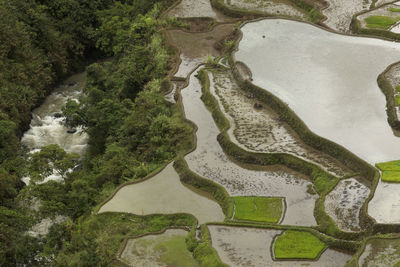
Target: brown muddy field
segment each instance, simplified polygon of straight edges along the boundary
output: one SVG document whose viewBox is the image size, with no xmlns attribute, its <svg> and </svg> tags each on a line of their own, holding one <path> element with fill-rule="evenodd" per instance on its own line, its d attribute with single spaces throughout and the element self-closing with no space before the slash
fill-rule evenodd
<svg viewBox="0 0 400 267">
<path fill-rule="evenodd" d="M 206 61 L 208 55 L 216 58 L 220 53 L 216 47 L 218 42 L 222 40 L 232 32 L 234 24 L 222 24 L 215 27 L 210 31 L 201 33 L 192 33 L 179 30 L 171 30 L 167 31 L 168 38 L 172 45 L 176 46 L 181 51 L 180 57 L 182 61 L 175 76 L 184 78 L 201 63 Z"/>
</svg>

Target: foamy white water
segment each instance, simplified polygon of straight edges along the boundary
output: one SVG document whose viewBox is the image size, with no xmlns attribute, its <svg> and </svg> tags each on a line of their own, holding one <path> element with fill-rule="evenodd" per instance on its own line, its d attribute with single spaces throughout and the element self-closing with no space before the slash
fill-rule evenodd
<svg viewBox="0 0 400 267">
<path fill-rule="evenodd" d="M 21 143 L 29 149 L 30 153 L 33 153 L 50 144 L 56 144 L 69 153 L 77 153 L 81 156 L 87 147 L 88 136 L 81 127 L 74 129 L 67 128 L 63 123 L 65 117 L 61 116 L 62 107 L 70 100 L 78 101 L 78 99 L 81 94 L 86 81 L 86 72 L 70 76 L 63 84 L 56 88 L 52 94 L 48 96 L 42 105 L 34 110 L 32 116 L 33 117 L 30 124 L 30 129 L 22 136 Z M 62 180 L 62 177 L 58 173 L 54 172 L 53 174 L 45 178 L 43 182 L 46 182 L 50 180 Z M 22 179 L 25 183 L 29 183 L 29 176 Z M 75 132 L 71 133 L 73 129 Z"/>
</svg>

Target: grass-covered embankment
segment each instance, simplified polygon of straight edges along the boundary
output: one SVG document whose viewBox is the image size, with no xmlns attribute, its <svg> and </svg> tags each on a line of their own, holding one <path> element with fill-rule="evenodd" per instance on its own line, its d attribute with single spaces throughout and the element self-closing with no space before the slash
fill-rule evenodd
<svg viewBox="0 0 400 267">
<path fill-rule="evenodd" d="M 190 232 L 186 239 L 187 248 L 192 252 L 194 258 L 199 262 L 201 266 L 220 267 L 229 267 L 225 264 L 219 258 L 218 254 L 212 246 L 210 233 L 206 225 L 202 225 L 201 230 L 202 240 L 200 241 L 196 239 L 196 233 L 194 229 Z"/>
<path fill-rule="evenodd" d="M 278 223 L 281 218 L 284 211 L 283 199 L 274 197 L 262 197 L 242 196 L 237 197 L 233 197 L 234 202 L 235 206 L 235 210 L 234 219 L 239 220 L 244 220 L 257 221 L 271 223 Z"/>
<path fill-rule="evenodd" d="M 277 236 L 273 244 L 273 248 L 275 259 L 309 259 L 314 260 L 318 258 L 321 254 L 327 247 L 324 243 L 315 236 L 307 232 L 300 231 L 296 231 L 288 230 L 282 234 Z"/>
<path fill-rule="evenodd" d="M 180 177 L 181 182 L 192 186 L 200 190 L 209 194 L 209 196 L 216 200 L 220 205 L 224 213 L 227 218 L 231 218 L 233 213 L 233 204 L 232 200 L 229 195 L 226 191 L 224 187 L 208 179 L 203 178 L 195 173 L 189 169 L 185 160 L 181 157 L 176 159 L 174 163 L 174 167 Z"/>
<path fill-rule="evenodd" d="M 392 68 L 398 64 L 399 63 L 395 63 L 390 66 L 382 73 L 379 75 L 377 80 L 378 84 L 378 85 L 385 96 L 386 100 L 386 107 L 387 119 L 390 126 L 395 130 L 399 131 L 400 129 L 400 123 L 399 119 L 397 115 L 396 106 L 400 105 L 399 104 L 398 99 L 399 101 L 397 94 L 395 97 L 395 93 L 399 92 L 397 87 L 395 88 L 394 89 L 391 83 L 386 76 L 387 74 L 391 69 Z"/>
</svg>

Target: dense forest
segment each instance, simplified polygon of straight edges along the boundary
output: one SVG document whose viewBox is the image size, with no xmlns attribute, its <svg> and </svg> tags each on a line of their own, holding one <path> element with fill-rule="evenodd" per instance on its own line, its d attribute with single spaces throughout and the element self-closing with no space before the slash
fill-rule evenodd
<svg viewBox="0 0 400 267">
<path fill-rule="evenodd" d="M 174 1 L 170 0 L 131 0 L 123 1 L 101 0 L 0 0 L 0 212 L 0 266 L 23 264 L 30 266 L 102 266 L 110 264 L 114 256 L 109 250 L 107 240 L 101 240 L 91 230 L 94 219 L 90 216 L 94 207 L 104 200 L 120 184 L 128 180 L 140 179 L 170 160 L 178 153 L 191 145 L 191 127 L 184 123 L 180 111 L 164 101 L 162 91 L 169 87 L 165 79 L 174 51 L 165 45 L 165 41 L 159 30 L 173 22 L 160 19 L 160 14 Z M 72 73 L 80 71 L 87 69 L 87 84 L 80 102 L 69 101 L 63 110 L 67 124 L 71 126 L 81 125 L 89 135 L 89 149 L 74 172 L 67 172 L 78 160 L 77 155 L 67 153 L 56 145 L 50 145 L 29 157 L 19 141 L 31 119 L 31 111 L 41 103 L 59 81 Z M 50 233 L 44 238 L 33 237 L 26 234 L 30 227 L 44 218 L 53 218 L 58 215 L 67 216 L 68 220 L 50 228 Z M 64 182 L 54 182 L 40 183 L 52 167 L 63 173 Z M 20 179 L 25 176 L 30 176 L 33 182 L 26 186 Z"/>
</svg>

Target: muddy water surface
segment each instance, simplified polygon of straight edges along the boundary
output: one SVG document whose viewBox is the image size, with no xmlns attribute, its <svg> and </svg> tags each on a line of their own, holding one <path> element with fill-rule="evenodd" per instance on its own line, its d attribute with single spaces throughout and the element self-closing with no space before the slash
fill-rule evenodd
<svg viewBox="0 0 400 267">
<path fill-rule="evenodd" d="M 369 202 L 368 207 L 368 214 L 372 216 L 378 223 L 400 223 L 400 184 L 396 183 L 390 183 L 384 182 L 380 180 L 376 189 L 374 195 L 373 199 Z"/>
<path fill-rule="evenodd" d="M 281 230 L 263 229 L 259 229 L 239 227 L 213 226 L 208 226 L 211 234 L 212 242 L 213 246 L 218 253 L 222 261 L 232 266 L 252 266 L 256 267 L 267 266 L 287 266 L 285 267 L 299 266 L 332 267 L 343 266 L 352 257 L 347 254 L 330 249 L 328 249 L 323 253 L 318 261 L 273 261 L 271 255 L 271 244 L 274 237 L 282 232 Z"/>
<path fill-rule="evenodd" d="M 197 146 L 196 150 L 185 157 L 190 169 L 201 176 L 214 181 L 224 186 L 231 196 L 261 196 L 282 197 L 286 198 L 287 209 L 283 224 L 300 225 L 317 225 L 313 215 L 314 206 L 317 196 L 307 193 L 307 186 L 312 184 L 302 175 L 281 166 L 267 168 L 263 171 L 258 171 L 245 169 L 231 162 L 224 153 L 217 140 L 217 136 L 219 131 L 210 113 L 206 108 L 200 98 L 202 94 L 199 80 L 195 77 L 196 71 L 190 77 L 189 85 L 181 91 L 185 114 L 188 119 L 192 121 L 198 126 L 197 135 Z"/>
<path fill-rule="evenodd" d="M 313 132 L 340 144 L 370 163 L 383 162 L 400 158 L 400 139 L 394 135 L 388 123 L 385 109 L 386 101 L 376 82 L 377 76 L 390 64 L 400 60 L 400 44 L 376 39 L 345 36 L 328 32 L 308 24 L 280 19 L 270 19 L 247 24 L 242 28 L 243 38 L 235 57 L 249 66 L 253 74 L 254 83 L 259 86 L 271 92 L 288 104 Z"/>
<path fill-rule="evenodd" d="M 186 213 L 194 215 L 198 220 L 200 224 L 207 222 L 223 221 L 225 217 L 220 206 L 215 202 L 205 197 L 199 195 L 186 187 L 181 183 L 178 175 L 174 169 L 171 162 L 165 169 L 155 176 L 140 183 L 128 185 L 123 187 L 104 205 L 100 208 L 99 213 L 110 211 L 113 212 L 128 212 L 138 215 L 161 214 Z"/>
</svg>

